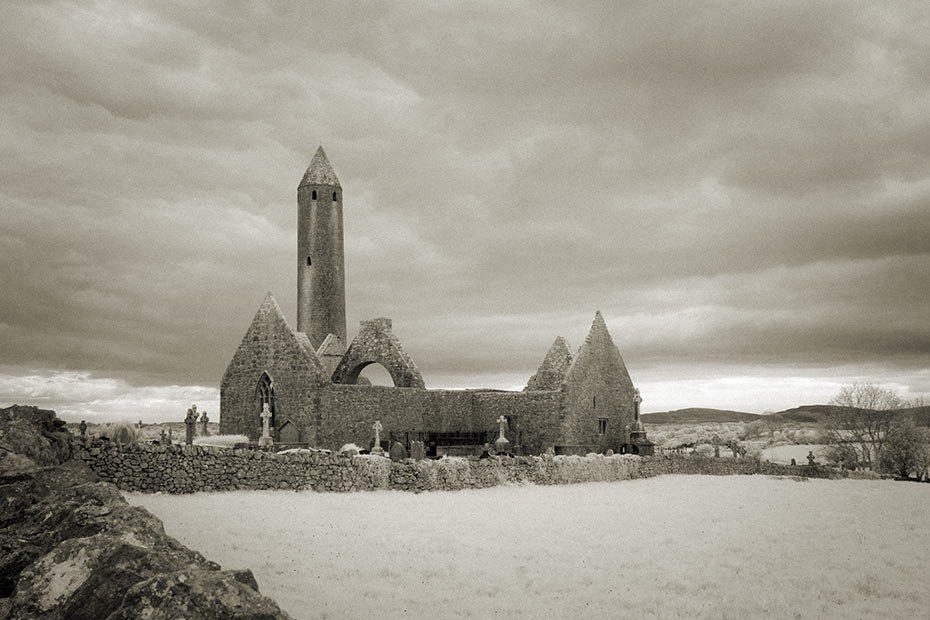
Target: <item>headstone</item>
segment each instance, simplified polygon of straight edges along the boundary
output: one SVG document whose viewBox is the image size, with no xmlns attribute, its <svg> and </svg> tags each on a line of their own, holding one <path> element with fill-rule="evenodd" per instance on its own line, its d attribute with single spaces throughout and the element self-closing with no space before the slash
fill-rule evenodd
<svg viewBox="0 0 930 620">
<path fill-rule="evenodd" d="M 143 423 L 142 420 L 139 420 L 137 424 L 137 428 L 141 429 L 143 427 Z"/>
<path fill-rule="evenodd" d="M 608 449 L 606 453 L 606 456 L 611 457 L 609 456 L 614 456 L 614 452 L 612 449 Z"/>
<path fill-rule="evenodd" d="M 87 426 L 86 421 L 82 420 L 79 426 L 80 435 L 83 439 L 86 435 Z"/>
<path fill-rule="evenodd" d="M 124 426 L 120 426 L 117 431 L 116 438 L 117 444 L 121 446 L 130 444 L 132 439 L 131 434 L 128 427 Z"/>
<path fill-rule="evenodd" d="M 300 430 L 294 423 L 288 420 L 278 428 L 278 441 L 287 444 L 295 444 L 300 442 Z"/>
<path fill-rule="evenodd" d="M 813 467 L 815 464 L 815 457 L 812 451 L 809 451 L 809 453 L 807 456 L 807 458 L 809 466 Z"/>
<path fill-rule="evenodd" d="M 792 458 L 790 463 L 792 466 L 796 466 L 797 465 L 796 460 L 795 458 Z"/>
<path fill-rule="evenodd" d="M 160 439 L 159 441 L 160 445 L 165 445 L 167 442 L 167 437 L 166 433 L 164 429 L 161 429 L 160 434 Z"/>
<path fill-rule="evenodd" d="M 510 452 L 510 443 L 506 438 L 504 434 L 507 423 L 506 417 L 502 415 L 498 418 L 499 428 L 499 436 L 495 443 L 496 452 L 500 454 L 506 454 Z"/>
<path fill-rule="evenodd" d="M 422 461 L 425 457 L 425 449 L 423 441 L 412 441 L 411 443 L 410 456 L 416 461 Z"/>
<path fill-rule="evenodd" d="M 270 411 L 268 403 L 264 403 L 262 413 L 261 411 L 262 427 L 262 434 L 259 443 L 259 448 L 266 449 L 273 447 L 273 441 L 270 434 L 270 419 L 273 415 Z"/>
<path fill-rule="evenodd" d="M 170 426 L 168 429 L 168 443 L 169 445 L 173 443 L 173 430 Z"/>
<path fill-rule="evenodd" d="M 376 420 L 372 427 L 374 431 L 375 435 L 374 443 L 371 449 L 370 453 L 377 455 L 384 455 L 384 450 L 380 444 L 380 433 L 383 429 L 383 425 L 381 424 L 379 420 Z"/>
<path fill-rule="evenodd" d="M 200 420 L 202 427 L 201 431 L 201 435 L 205 437 L 209 436 L 208 427 L 209 418 L 206 411 L 203 411 L 202 416 L 201 414 Z"/>
<path fill-rule="evenodd" d="M 197 416 L 196 405 L 193 405 L 188 411 L 185 419 L 186 435 L 185 441 L 187 445 L 192 445 L 195 434 L 195 428 L 197 420 Z"/>
<path fill-rule="evenodd" d="M 406 450 L 403 445 L 398 442 L 394 442 L 391 446 L 389 453 L 390 459 L 395 462 L 408 458 L 408 454 Z"/>
</svg>

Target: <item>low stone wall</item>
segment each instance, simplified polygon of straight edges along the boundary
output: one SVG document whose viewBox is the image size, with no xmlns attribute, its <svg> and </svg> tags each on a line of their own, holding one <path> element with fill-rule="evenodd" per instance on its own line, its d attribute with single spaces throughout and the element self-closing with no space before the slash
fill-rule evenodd
<svg viewBox="0 0 930 620">
<path fill-rule="evenodd" d="M 116 445 L 94 439 L 76 450 L 76 456 L 84 461 L 102 478 L 127 491 L 181 493 L 208 491 L 283 489 L 346 492 L 384 489 L 414 491 L 455 490 L 527 483 L 543 485 L 623 480 L 669 474 L 741 475 L 758 474 L 816 477 L 836 477 L 839 473 L 829 468 L 781 465 L 749 459 L 710 458 L 673 455 L 642 457 L 629 455 L 551 456 L 468 458 L 393 462 L 384 457 L 317 454 L 277 454 L 245 449 L 234 449 L 200 446 Z"/>
</svg>

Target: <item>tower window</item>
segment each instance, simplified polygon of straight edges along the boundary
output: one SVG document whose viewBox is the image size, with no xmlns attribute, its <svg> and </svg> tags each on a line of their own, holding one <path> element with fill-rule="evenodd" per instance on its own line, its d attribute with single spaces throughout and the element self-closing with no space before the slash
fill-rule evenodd
<svg viewBox="0 0 930 620">
<path fill-rule="evenodd" d="M 338 193 L 334 192 L 332 197 L 333 201 L 337 201 L 337 194 Z"/>
<path fill-rule="evenodd" d="M 306 258 L 306 262 L 307 266 L 311 266 L 312 262 L 311 261 L 311 256 L 308 255 Z"/>
<path fill-rule="evenodd" d="M 602 435 L 606 434 L 607 426 L 607 418 L 598 418 L 598 435 Z"/>
<path fill-rule="evenodd" d="M 312 200 L 317 200 L 317 192 L 316 190 L 312 190 Z"/>
</svg>

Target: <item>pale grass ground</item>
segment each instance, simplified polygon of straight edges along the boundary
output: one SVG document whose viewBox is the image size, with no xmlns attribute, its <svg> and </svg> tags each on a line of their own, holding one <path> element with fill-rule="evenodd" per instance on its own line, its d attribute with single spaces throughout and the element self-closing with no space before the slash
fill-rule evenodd
<svg viewBox="0 0 930 620">
<path fill-rule="evenodd" d="M 930 485 L 887 481 L 801 481 L 764 477 L 665 476 L 644 480 L 545 487 L 524 486 L 413 495 L 401 492 L 330 494 L 279 491 L 200 494 L 189 496 L 129 495 L 131 503 L 145 506 L 165 521 L 166 532 L 228 568 L 251 567 L 263 591 L 297 619 L 448 618 L 930 618 Z"/>
</svg>

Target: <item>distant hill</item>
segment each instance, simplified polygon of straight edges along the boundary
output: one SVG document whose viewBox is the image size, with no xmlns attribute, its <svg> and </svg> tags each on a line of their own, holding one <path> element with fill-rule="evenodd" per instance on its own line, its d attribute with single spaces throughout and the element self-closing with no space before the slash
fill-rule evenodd
<svg viewBox="0 0 930 620">
<path fill-rule="evenodd" d="M 767 418 L 777 422 L 811 424 L 819 424 L 830 414 L 845 409 L 834 405 L 805 405 L 771 414 L 756 414 L 744 412 L 706 408 L 691 408 L 662 412 L 642 414 L 644 424 L 702 424 L 752 422 L 760 419 Z M 896 410 L 899 414 L 912 416 L 917 424 L 923 426 L 930 426 L 930 406 Z"/>
<path fill-rule="evenodd" d="M 695 424 L 752 422 L 763 417 L 762 415 L 744 412 L 704 408 L 688 408 L 679 410 L 651 413 L 644 413 L 642 417 L 644 424 Z"/>
</svg>

